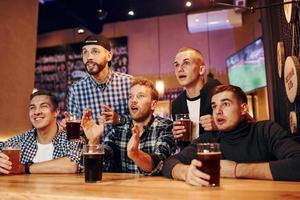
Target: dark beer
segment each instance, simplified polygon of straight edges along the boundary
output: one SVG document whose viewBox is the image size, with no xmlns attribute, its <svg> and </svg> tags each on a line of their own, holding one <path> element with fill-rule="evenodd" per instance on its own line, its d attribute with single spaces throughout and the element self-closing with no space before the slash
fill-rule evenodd
<svg viewBox="0 0 300 200">
<path fill-rule="evenodd" d="M 101 153 L 85 153 L 83 154 L 84 158 L 84 164 L 85 178 L 85 182 L 89 182 L 90 183 L 95 182 L 99 180 L 102 180 L 102 171 L 103 155 L 105 154 Z"/>
<path fill-rule="evenodd" d="M 185 127 L 186 131 L 184 132 L 182 137 L 177 140 L 182 141 L 191 141 L 192 134 L 192 130 L 193 124 L 191 120 L 189 119 L 179 119 L 181 120 L 177 120 L 181 122 L 181 125 Z"/>
<path fill-rule="evenodd" d="M 209 182 L 210 186 L 214 187 L 220 185 L 220 164 L 221 152 L 217 152 L 199 153 L 198 151 L 198 160 L 200 160 L 202 162 L 202 166 L 199 168 L 198 169 L 207 174 L 210 175 L 210 179 Z"/>
<path fill-rule="evenodd" d="M 19 174 L 23 173 L 21 169 L 22 167 L 20 161 L 20 150 L 18 149 L 4 149 L 3 152 L 5 154 L 9 157 L 9 161 L 13 162 L 12 163 L 12 167 L 10 171 L 10 174 Z"/>
<path fill-rule="evenodd" d="M 67 135 L 69 140 L 78 139 L 80 138 L 80 121 L 69 121 L 67 122 L 66 123 Z"/>
</svg>

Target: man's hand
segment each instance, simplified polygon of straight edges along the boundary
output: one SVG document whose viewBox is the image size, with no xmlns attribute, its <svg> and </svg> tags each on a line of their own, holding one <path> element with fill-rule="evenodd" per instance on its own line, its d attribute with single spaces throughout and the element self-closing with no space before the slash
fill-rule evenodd
<svg viewBox="0 0 300 200">
<path fill-rule="evenodd" d="M 108 106 L 104 104 L 101 104 L 101 108 L 105 111 L 101 113 L 102 118 L 103 117 L 105 125 L 106 124 L 110 124 L 115 125 L 119 123 L 120 123 L 119 120 L 119 115 L 115 112 Z"/>
<path fill-rule="evenodd" d="M 221 160 L 220 165 L 221 167 L 220 172 L 220 176 L 222 177 L 231 178 L 235 178 L 236 176 L 236 169 L 237 163 L 233 161 L 227 160 Z"/>
<path fill-rule="evenodd" d="M 127 145 L 127 153 L 129 158 L 134 159 L 134 157 L 138 154 L 140 141 L 140 132 L 137 127 L 138 126 L 134 126 L 132 129 L 132 135 Z"/>
<path fill-rule="evenodd" d="M 3 153 L 0 153 L 0 173 L 7 174 L 9 174 L 12 167 L 12 163 L 13 162 L 9 161 L 9 157 Z"/>
<path fill-rule="evenodd" d="M 183 133 L 187 132 L 186 131 L 185 126 L 182 125 L 180 121 L 174 121 L 173 124 L 172 133 L 175 139 L 179 139 L 179 138 L 183 137 Z"/>
<path fill-rule="evenodd" d="M 187 170 L 186 176 L 184 181 L 192 185 L 197 186 L 209 186 L 209 181 L 210 177 L 209 175 L 204 173 L 198 169 L 197 168 L 201 167 L 202 164 L 199 160 L 193 159 Z"/>
<path fill-rule="evenodd" d="M 62 120 L 59 124 L 59 130 L 62 131 L 66 131 L 66 123 L 70 118 L 71 114 L 66 111 L 64 113 L 64 119 L 62 119 Z"/>
<path fill-rule="evenodd" d="M 92 117 L 92 113 L 91 109 L 85 109 L 82 116 L 81 125 L 83 129 L 85 134 L 89 141 L 89 143 L 96 144 L 100 143 L 99 142 L 100 137 L 103 136 L 104 130 L 104 124 L 102 123 L 100 118 L 100 125 L 97 125 L 93 118 Z"/>
<path fill-rule="evenodd" d="M 207 131 L 212 131 L 217 130 L 217 128 L 214 122 L 213 117 L 212 115 L 203 115 L 205 116 L 201 116 L 199 120 L 199 122 L 206 132 Z"/>
</svg>

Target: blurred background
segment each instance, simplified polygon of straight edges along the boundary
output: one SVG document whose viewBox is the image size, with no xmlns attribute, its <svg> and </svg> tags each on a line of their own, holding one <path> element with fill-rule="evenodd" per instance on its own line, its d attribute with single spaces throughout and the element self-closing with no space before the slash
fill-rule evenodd
<svg viewBox="0 0 300 200">
<path fill-rule="evenodd" d="M 213 77 L 225 84 L 234 84 L 243 88 L 247 93 L 252 116 L 258 120 L 272 119 L 278 122 L 285 128 L 291 130 L 290 119 L 298 122 L 298 109 L 297 67 L 294 74 L 295 80 L 288 80 L 284 78 L 285 62 L 286 57 L 292 56 L 299 61 L 299 2 L 291 3 L 290 14 L 286 11 L 283 0 L 224 0 L 220 1 L 204 0 L 88 0 L 14 0 L 0 0 L 0 21 L 2 26 L 0 30 L 0 52 L 1 56 L 0 83 L 1 90 L 0 103 L 0 140 L 28 129 L 31 126 L 27 116 L 28 110 L 29 96 L 34 88 L 51 90 L 56 92 L 61 100 L 60 107 L 64 109 L 69 85 L 84 75 L 84 67 L 81 61 L 80 53 L 81 49 L 80 43 L 90 34 L 103 35 L 112 41 L 114 56 L 112 68 L 135 76 L 144 76 L 154 81 L 163 80 L 164 88 L 159 105 L 156 113 L 169 118 L 170 111 L 170 103 L 182 90 L 175 79 L 173 63 L 175 55 L 178 49 L 185 46 L 198 49 L 204 54 L 208 77 Z M 290 84 L 294 81 L 295 98 L 289 99 L 289 87 L 286 91 L 286 84 Z M 278 54 L 278 41 L 282 47 Z M 299 132 L 296 125 L 295 133 Z"/>
</svg>

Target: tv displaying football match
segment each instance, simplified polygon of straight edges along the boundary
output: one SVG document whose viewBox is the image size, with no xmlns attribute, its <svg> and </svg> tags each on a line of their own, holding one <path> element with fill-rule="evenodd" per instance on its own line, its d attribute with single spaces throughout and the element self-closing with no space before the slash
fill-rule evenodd
<svg viewBox="0 0 300 200">
<path fill-rule="evenodd" d="M 265 87 L 267 83 L 266 80 L 265 61 L 263 45 L 263 42 L 261 38 L 257 39 L 226 59 L 226 63 L 228 71 L 229 83 L 232 85 L 240 86 L 243 91 L 248 93 L 253 91 L 258 88 Z"/>
</svg>

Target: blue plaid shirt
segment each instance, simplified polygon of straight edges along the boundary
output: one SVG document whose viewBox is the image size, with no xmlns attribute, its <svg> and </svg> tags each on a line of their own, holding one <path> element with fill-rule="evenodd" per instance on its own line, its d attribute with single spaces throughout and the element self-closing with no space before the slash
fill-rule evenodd
<svg viewBox="0 0 300 200">
<path fill-rule="evenodd" d="M 36 154 L 38 149 L 37 142 L 37 136 L 36 129 L 34 128 L 20 135 L 15 136 L 11 138 L 4 142 L 1 142 L 0 147 L 1 151 L 4 144 L 8 146 L 14 146 L 15 143 L 21 143 L 21 158 L 20 162 L 23 164 L 30 162 L 32 162 Z M 68 157 L 73 161 L 80 165 L 81 151 L 81 147 L 79 143 L 77 142 L 67 140 L 67 134 L 63 131 L 59 131 L 53 140 L 54 151 L 53 152 L 53 159 L 55 159 L 63 157 Z"/>
<path fill-rule="evenodd" d="M 152 172 L 147 173 L 139 169 L 135 163 L 127 156 L 127 145 L 132 135 L 131 131 L 132 125 L 131 121 L 122 126 L 114 126 L 112 130 L 105 136 L 104 141 L 105 154 L 105 158 L 108 159 L 105 163 L 105 170 L 109 171 L 131 173 L 142 173 L 146 175 L 151 175 L 160 173 L 162 167 L 163 161 L 173 153 L 175 152 L 176 146 L 175 140 L 172 134 L 172 130 L 173 124 L 170 120 L 159 117 L 153 117 L 147 126 L 144 127 L 144 131 L 142 135 L 141 134 L 139 149 L 151 156 L 154 168 Z"/>
<path fill-rule="evenodd" d="M 92 110 L 93 118 L 99 123 L 97 115 L 98 116 L 102 111 L 100 104 L 105 104 L 112 108 L 114 112 L 115 112 L 128 118 L 129 114 L 128 105 L 128 96 L 132 78 L 132 76 L 127 74 L 116 72 L 110 70 L 108 77 L 106 82 L 102 84 L 97 83 L 90 75 L 88 75 L 72 85 L 69 89 L 68 98 L 67 108 L 68 112 L 82 116 L 84 108 L 89 108 Z"/>
</svg>

